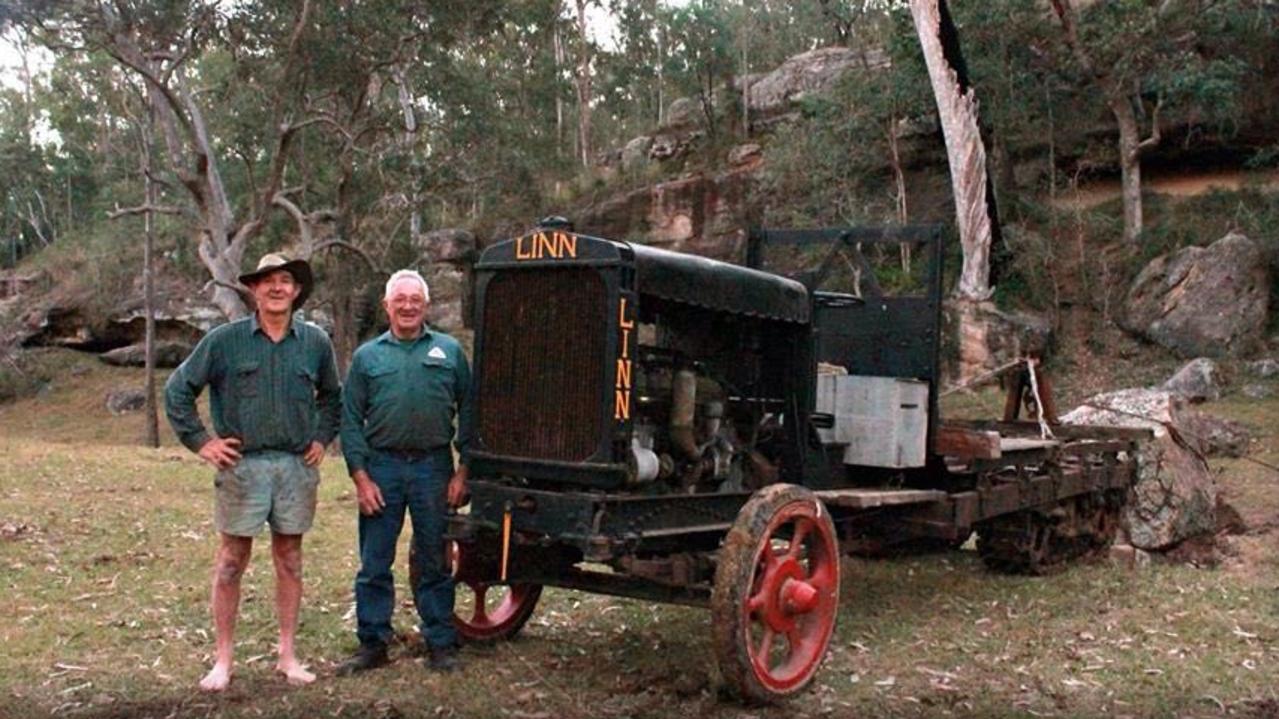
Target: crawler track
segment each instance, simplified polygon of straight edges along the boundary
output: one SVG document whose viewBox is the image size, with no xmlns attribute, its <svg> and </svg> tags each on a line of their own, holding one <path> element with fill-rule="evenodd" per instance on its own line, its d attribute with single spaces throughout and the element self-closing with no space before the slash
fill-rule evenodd
<svg viewBox="0 0 1279 719">
<path fill-rule="evenodd" d="M 1111 491 L 1084 495 L 1063 500 L 1050 507 L 1029 509 L 988 520 L 978 527 L 977 549 L 984 563 L 993 570 L 1005 573 L 1038 575 L 1047 574 L 1060 569 L 1069 561 L 1093 555 L 1109 547 L 1116 535 L 1123 498 L 1123 492 Z"/>
</svg>

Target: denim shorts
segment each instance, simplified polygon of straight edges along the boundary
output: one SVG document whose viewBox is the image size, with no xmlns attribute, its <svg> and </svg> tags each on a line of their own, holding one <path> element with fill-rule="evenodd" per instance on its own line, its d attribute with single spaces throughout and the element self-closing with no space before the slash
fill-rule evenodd
<svg viewBox="0 0 1279 719">
<path fill-rule="evenodd" d="M 314 520 L 317 502 L 317 490 L 320 478 L 318 468 L 306 465 L 301 455 L 277 451 L 261 451 L 243 456 L 233 468 L 219 471 L 215 478 L 215 527 L 219 532 L 231 535 L 252 537 L 260 534 L 263 524 L 269 524 L 274 534 L 299 535 L 309 530 Z"/>
</svg>

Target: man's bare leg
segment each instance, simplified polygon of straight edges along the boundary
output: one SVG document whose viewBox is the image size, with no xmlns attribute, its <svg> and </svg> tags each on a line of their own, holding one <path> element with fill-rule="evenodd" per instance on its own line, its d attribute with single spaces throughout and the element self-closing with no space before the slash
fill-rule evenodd
<svg viewBox="0 0 1279 719">
<path fill-rule="evenodd" d="M 233 659 L 233 641 L 241 590 L 241 579 L 251 557 L 252 538 L 235 536 L 223 533 L 215 558 L 211 596 L 211 612 L 213 616 L 215 637 L 215 663 L 213 668 L 199 683 L 201 690 L 213 692 L 225 690 L 230 681 Z"/>
<path fill-rule="evenodd" d="M 312 682 L 317 678 L 296 659 L 294 644 L 302 593 L 302 535 L 272 534 L 272 551 L 276 575 L 276 606 L 279 625 L 279 655 L 276 670 L 283 674 L 291 685 L 304 685 Z"/>
</svg>

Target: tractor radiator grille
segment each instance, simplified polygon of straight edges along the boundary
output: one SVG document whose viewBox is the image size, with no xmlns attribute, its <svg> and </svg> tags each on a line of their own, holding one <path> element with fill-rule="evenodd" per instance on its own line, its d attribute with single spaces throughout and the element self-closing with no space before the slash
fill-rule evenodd
<svg viewBox="0 0 1279 719">
<path fill-rule="evenodd" d="M 565 268 L 546 271 L 511 271 L 496 274 L 487 285 L 484 302 L 477 423 L 478 439 L 488 451 L 505 456 L 571 462 L 584 461 L 594 453 L 606 430 L 599 425 L 606 388 L 601 385 L 601 366 L 605 360 L 607 293 L 599 273 L 589 268 Z"/>
</svg>

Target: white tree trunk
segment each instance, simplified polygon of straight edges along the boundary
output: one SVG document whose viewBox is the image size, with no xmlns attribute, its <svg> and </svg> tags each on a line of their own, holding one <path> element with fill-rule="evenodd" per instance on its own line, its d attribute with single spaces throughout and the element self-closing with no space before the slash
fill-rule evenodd
<svg viewBox="0 0 1279 719">
<path fill-rule="evenodd" d="M 986 155 L 978 124 L 978 104 L 972 89 L 961 93 L 956 72 L 945 60 L 939 32 L 940 22 L 938 0 L 910 0 L 910 6 L 930 77 L 946 144 L 956 211 L 956 219 L 963 255 L 963 263 L 956 293 L 962 299 L 981 301 L 990 298 L 989 273 L 989 258 L 992 233 L 986 195 L 987 182 Z"/>
<path fill-rule="evenodd" d="M 580 42 L 580 49 L 575 77 L 578 103 L 578 144 L 580 159 L 583 167 L 589 168 L 591 157 L 591 110 L 592 82 L 590 72 L 591 59 L 586 12 L 587 0 L 576 0 L 576 10 L 577 24 Z"/>
<path fill-rule="evenodd" d="M 1143 228 L 1143 217 L 1141 175 L 1141 160 L 1142 142 L 1137 119 L 1130 100 L 1126 97 L 1119 97 L 1111 100 L 1109 104 L 1118 126 L 1119 134 L 1119 155 L 1121 170 L 1121 177 L 1123 220 L 1123 240 L 1128 243 L 1136 242 Z"/>
</svg>

